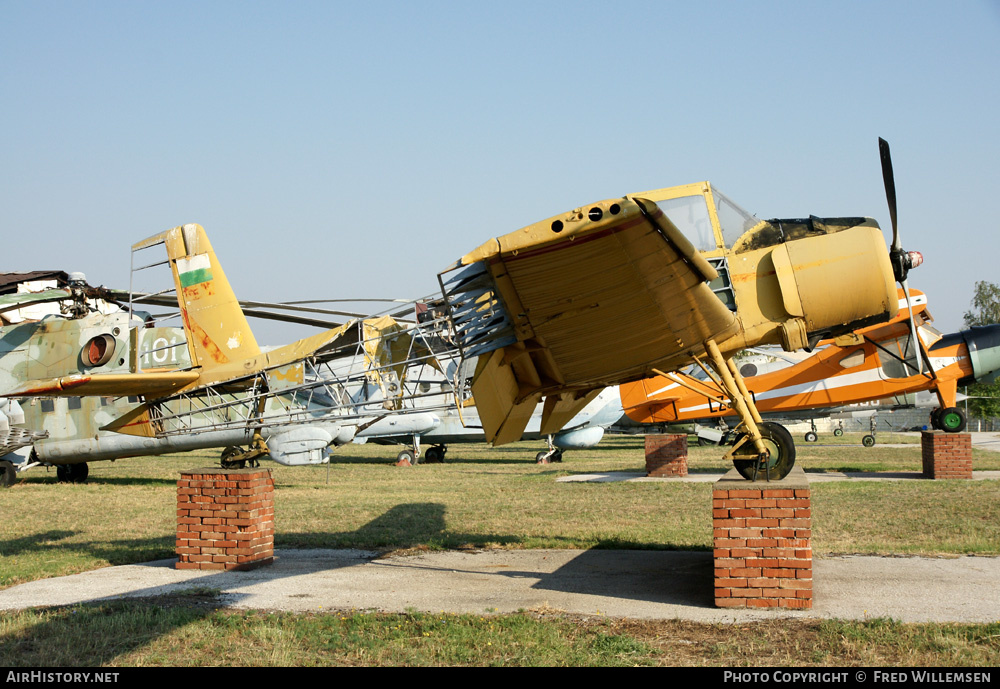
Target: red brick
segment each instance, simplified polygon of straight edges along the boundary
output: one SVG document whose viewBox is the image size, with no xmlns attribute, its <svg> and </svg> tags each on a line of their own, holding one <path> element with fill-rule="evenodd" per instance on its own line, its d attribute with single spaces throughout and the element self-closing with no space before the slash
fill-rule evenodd
<svg viewBox="0 0 1000 689">
<path fill-rule="evenodd" d="M 741 608 L 746 607 L 747 599 L 731 598 L 725 599 L 717 599 L 715 603 L 716 607 L 737 608 Z"/>
<path fill-rule="evenodd" d="M 774 607 L 779 607 L 779 601 L 771 599 L 755 598 L 757 599 L 748 599 L 746 602 L 747 607 L 765 608 Z"/>
</svg>

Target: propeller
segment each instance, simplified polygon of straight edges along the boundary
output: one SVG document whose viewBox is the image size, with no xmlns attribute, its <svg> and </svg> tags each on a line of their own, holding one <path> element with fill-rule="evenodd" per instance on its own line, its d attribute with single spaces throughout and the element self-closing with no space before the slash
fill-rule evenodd
<svg viewBox="0 0 1000 689">
<path fill-rule="evenodd" d="M 922 253 L 916 251 L 908 252 L 902 248 L 897 223 L 897 210 L 895 184 L 889 146 L 887 142 L 879 137 L 879 147 L 883 178 L 889 210 L 893 234 L 893 239 L 889 254 L 895 278 L 900 284 L 903 289 L 909 313 L 911 336 L 917 360 L 918 374 L 922 374 L 922 363 L 923 357 L 917 337 L 910 294 L 907 279 L 908 271 L 920 265 L 923 261 Z"/>
</svg>

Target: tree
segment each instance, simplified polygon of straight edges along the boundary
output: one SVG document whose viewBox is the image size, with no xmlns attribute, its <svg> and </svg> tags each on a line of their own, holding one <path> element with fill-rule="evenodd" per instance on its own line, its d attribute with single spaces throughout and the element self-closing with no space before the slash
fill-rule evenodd
<svg viewBox="0 0 1000 689">
<path fill-rule="evenodd" d="M 964 322 L 967 327 L 982 325 L 1000 324 L 1000 286 L 986 281 L 976 281 L 972 303 L 972 309 L 964 314 Z"/>
<path fill-rule="evenodd" d="M 1000 286 L 986 281 L 976 281 L 972 303 L 972 309 L 964 314 L 964 320 L 966 327 L 1000 324 Z M 977 383 L 968 386 L 967 393 L 971 398 L 968 403 L 970 412 L 973 416 L 986 417 L 1000 417 L 1000 379 L 991 384 Z"/>
</svg>

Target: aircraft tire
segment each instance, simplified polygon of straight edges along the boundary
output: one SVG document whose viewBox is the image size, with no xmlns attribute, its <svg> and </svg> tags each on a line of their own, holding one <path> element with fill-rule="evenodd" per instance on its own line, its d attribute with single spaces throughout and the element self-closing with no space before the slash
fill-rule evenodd
<svg viewBox="0 0 1000 689">
<path fill-rule="evenodd" d="M 536 454 L 536 463 L 541 464 L 560 463 L 562 460 L 563 453 L 561 449 L 556 449 L 553 451 L 541 451 Z"/>
<path fill-rule="evenodd" d="M 811 442 L 809 443 L 817 442 L 818 438 L 817 434 L 811 431 L 806 433 L 804 438 L 806 442 Z"/>
<path fill-rule="evenodd" d="M 57 477 L 59 482 L 70 483 L 85 483 L 89 474 L 89 467 L 87 463 L 80 463 L 76 464 L 59 465 L 56 467 Z"/>
<path fill-rule="evenodd" d="M 403 464 L 405 462 L 412 466 L 418 464 L 418 458 L 412 450 L 408 449 L 404 449 L 397 454 L 397 464 Z"/>
<path fill-rule="evenodd" d="M 862 439 L 862 443 L 864 447 L 873 447 L 876 443 L 876 438 L 872 435 L 865 435 Z"/>
<path fill-rule="evenodd" d="M 966 427 L 967 420 L 965 414 L 959 409 L 955 407 L 951 407 L 941 410 L 938 416 L 938 422 L 940 429 L 946 432 L 954 433 L 963 431 Z"/>
<path fill-rule="evenodd" d="M 756 473 L 759 479 L 781 480 L 790 472 L 794 465 L 796 452 L 794 442 L 791 435 L 785 427 L 779 424 L 771 422 L 766 422 L 759 427 L 765 443 L 770 451 L 773 462 L 769 471 L 762 467 L 757 468 Z M 738 472 L 744 478 L 748 480 L 754 480 L 755 465 L 759 462 L 756 458 L 734 458 L 733 463 Z M 737 442 L 745 434 L 740 434 L 737 438 Z"/>
<path fill-rule="evenodd" d="M 444 459 L 444 449 L 441 447 L 436 446 L 427 448 L 424 454 L 424 461 L 427 463 L 443 463 Z"/>
<path fill-rule="evenodd" d="M 839 437 L 843 436 L 844 431 L 842 429 L 838 428 L 833 431 L 834 436 Z"/>
<path fill-rule="evenodd" d="M 941 408 L 936 408 L 930 412 L 930 424 L 932 429 L 943 430 L 941 426 L 940 417 L 942 410 Z"/>
<path fill-rule="evenodd" d="M 232 459 L 242 453 L 242 449 L 236 446 L 229 446 L 224 449 L 221 455 L 220 466 L 224 469 L 241 469 L 246 467 L 246 462 L 243 461 L 236 460 Z"/>
<path fill-rule="evenodd" d="M 12 462 L 5 460 L 0 460 L 0 487 L 5 488 L 12 486 L 16 479 L 16 471 Z"/>
</svg>

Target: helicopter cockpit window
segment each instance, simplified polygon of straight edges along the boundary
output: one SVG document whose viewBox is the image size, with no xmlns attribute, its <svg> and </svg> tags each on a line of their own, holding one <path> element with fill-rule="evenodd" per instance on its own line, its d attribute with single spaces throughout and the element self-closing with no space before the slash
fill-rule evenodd
<svg viewBox="0 0 1000 689">
<path fill-rule="evenodd" d="M 717 249 L 717 245 L 705 198 L 700 195 L 696 195 L 658 201 L 657 205 L 670 220 L 691 243 L 698 251 L 712 251 Z"/>
<path fill-rule="evenodd" d="M 725 246 L 730 249 L 739 237 L 760 223 L 760 220 L 734 203 L 730 199 L 713 188 L 712 192 Z"/>
</svg>

